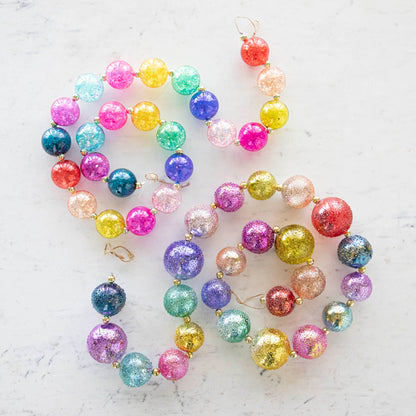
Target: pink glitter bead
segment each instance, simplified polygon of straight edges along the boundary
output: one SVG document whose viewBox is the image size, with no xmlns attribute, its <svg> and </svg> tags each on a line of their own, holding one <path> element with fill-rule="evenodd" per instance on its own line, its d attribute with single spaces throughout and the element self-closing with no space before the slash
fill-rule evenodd
<svg viewBox="0 0 416 416">
<path fill-rule="evenodd" d="M 266 145 L 268 138 L 268 131 L 262 124 L 251 122 L 246 124 L 241 128 L 238 136 L 240 145 L 245 149 L 249 151 L 258 151 L 262 149 Z"/>
<path fill-rule="evenodd" d="M 82 174 L 88 179 L 92 181 L 99 181 L 104 177 L 108 175 L 109 169 L 110 167 L 108 159 L 101 153 L 89 153 L 83 157 L 82 161 L 80 166 Z"/>
<path fill-rule="evenodd" d="M 162 184 L 155 190 L 152 197 L 152 201 L 155 208 L 159 211 L 163 213 L 168 214 L 172 213 L 177 210 L 181 203 L 181 193 L 179 189 L 173 185 L 167 184 Z"/>
<path fill-rule="evenodd" d="M 225 183 L 216 189 L 215 194 L 215 203 L 217 207 L 227 212 L 234 212 L 238 210 L 243 205 L 244 201 L 244 195 L 243 191 L 239 185 L 234 183 Z"/>
<path fill-rule="evenodd" d="M 189 364 L 189 360 L 187 355 L 185 352 L 175 349 L 171 349 L 166 351 L 160 356 L 159 360 L 158 367 L 162 376 L 169 380 L 178 380 L 185 376 L 188 370 Z"/>
<path fill-rule="evenodd" d="M 64 126 L 68 126 L 74 124 L 78 119 L 80 114 L 80 110 L 78 105 L 76 101 L 70 98 L 66 97 L 61 97 L 54 101 L 51 107 L 51 115 L 52 119 L 57 125 Z"/>
<path fill-rule="evenodd" d="M 116 130 L 122 128 L 126 124 L 128 111 L 126 109 L 121 103 L 114 101 L 103 104 L 99 111 L 99 118 L 101 125 L 107 129 L 112 130 Z"/>
<path fill-rule="evenodd" d="M 124 89 L 129 87 L 133 81 L 134 78 L 133 73 L 133 69 L 126 61 L 118 60 L 120 61 L 115 61 L 109 64 L 106 69 L 106 79 L 110 86 L 116 89 Z"/>
<path fill-rule="evenodd" d="M 281 193 L 282 197 L 287 205 L 293 208 L 297 208 L 297 209 L 306 207 L 313 199 L 315 190 L 313 185 L 311 181 L 304 176 L 300 175 L 296 175 L 289 178 L 283 183 Z"/>
<path fill-rule="evenodd" d="M 90 218 L 96 212 L 97 204 L 96 197 L 95 199 L 94 195 L 87 191 L 80 190 L 75 192 L 69 197 L 67 205 L 69 212 L 75 217 L 81 219 L 85 219 Z"/>
<path fill-rule="evenodd" d="M 146 235 L 150 233 L 153 229 L 155 225 L 156 221 L 155 216 L 149 208 L 141 206 L 136 207 L 129 211 L 126 218 L 126 229 L 136 235 Z"/>
<path fill-rule="evenodd" d="M 224 148 L 234 143 L 236 139 L 237 135 L 237 130 L 234 124 L 229 121 L 222 119 L 216 119 L 211 121 L 211 123 L 208 128 L 207 133 L 208 140 L 215 146 L 220 148 Z"/>
<path fill-rule="evenodd" d="M 294 334 L 292 340 L 293 350 L 301 357 L 307 359 L 313 359 L 317 358 L 323 354 L 326 349 L 327 345 L 327 337 L 324 331 L 320 328 L 314 325 L 309 324 L 299 327 Z"/>
<path fill-rule="evenodd" d="M 285 75 L 282 70 L 276 67 L 265 67 L 259 74 L 257 80 L 257 84 L 260 91 L 266 95 L 273 96 L 280 95 L 284 89 L 286 85 L 286 80 Z"/>
</svg>

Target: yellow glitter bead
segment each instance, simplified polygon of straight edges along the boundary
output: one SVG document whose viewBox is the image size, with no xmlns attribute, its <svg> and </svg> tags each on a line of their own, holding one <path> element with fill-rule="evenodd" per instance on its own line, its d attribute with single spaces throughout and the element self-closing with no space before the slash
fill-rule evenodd
<svg viewBox="0 0 416 416">
<path fill-rule="evenodd" d="M 251 355 L 254 362 L 260 367 L 267 370 L 277 369 L 284 365 L 288 361 L 291 350 L 289 341 L 286 335 L 279 330 L 271 328 L 264 328 L 259 331 L 254 338 L 251 344 Z"/>
<path fill-rule="evenodd" d="M 312 256 L 314 248 L 314 238 L 310 231 L 301 225 L 293 224 L 281 228 L 280 233 L 276 236 L 275 245 L 275 250 L 277 255 L 283 262 L 291 264 L 299 264 L 307 261 Z"/>
<path fill-rule="evenodd" d="M 114 238 L 118 236 L 124 232 L 125 226 L 125 222 L 123 216 L 117 211 L 109 209 L 102 212 L 97 216 L 96 221 L 96 228 L 99 234 L 106 238 Z"/>
<path fill-rule="evenodd" d="M 162 86 L 166 81 L 168 77 L 169 73 L 168 69 L 166 65 L 162 60 L 156 58 L 152 58 L 147 60 L 142 63 L 139 69 L 139 74 L 140 78 L 145 85 L 149 87 L 156 88 Z"/>
<path fill-rule="evenodd" d="M 262 123 L 267 127 L 273 129 L 277 129 L 283 127 L 286 123 L 288 121 L 289 113 L 288 109 L 285 104 L 281 102 L 277 99 L 265 103 L 261 109 L 260 114 L 260 118 Z"/>
<path fill-rule="evenodd" d="M 131 114 L 131 118 L 133 123 L 137 129 L 144 131 L 148 131 L 153 129 L 159 124 L 160 120 L 160 112 L 157 106 L 150 102 L 144 101 L 135 105 L 132 110 Z"/>
<path fill-rule="evenodd" d="M 259 170 L 253 173 L 249 178 L 247 182 L 247 189 L 250 195 L 255 199 L 260 200 L 264 200 L 268 199 L 272 197 L 276 191 L 276 187 L 277 183 L 273 175 L 266 171 Z"/>
<path fill-rule="evenodd" d="M 184 351 L 189 352 L 194 352 L 198 350 L 203 344 L 204 340 L 204 332 L 200 326 L 193 322 L 181 324 L 176 330 L 175 333 L 175 342 L 178 348 Z"/>
</svg>

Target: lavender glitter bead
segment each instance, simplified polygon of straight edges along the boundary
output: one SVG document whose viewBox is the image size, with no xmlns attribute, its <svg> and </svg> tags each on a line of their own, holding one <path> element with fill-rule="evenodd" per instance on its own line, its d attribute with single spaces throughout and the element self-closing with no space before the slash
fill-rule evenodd
<svg viewBox="0 0 416 416">
<path fill-rule="evenodd" d="M 261 254 L 266 252 L 273 246 L 274 240 L 274 232 L 272 228 L 266 223 L 260 220 L 256 220 L 248 223 L 244 228 L 242 234 L 242 243 L 245 248 L 250 251 L 257 254 Z"/>
<path fill-rule="evenodd" d="M 66 97 L 61 97 L 54 101 L 51 107 L 51 115 L 52 119 L 57 125 L 64 126 L 68 126 L 74 124 L 78 119 L 80 114 L 80 110 L 78 105 L 76 101 L 70 98 Z"/>
<path fill-rule="evenodd" d="M 90 153 L 83 157 L 80 165 L 81 171 L 84 176 L 88 179 L 94 181 L 98 181 L 107 176 L 110 168 L 109 162 L 107 158 L 103 154 L 99 153 Z"/>
<path fill-rule="evenodd" d="M 208 205 L 199 205 L 191 208 L 185 215 L 185 224 L 187 228 L 188 232 L 197 237 L 203 238 L 207 238 L 213 235 L 216 231 L 218 227 L 218 216 L 214 209 Z"/>
<path fill-rule="evenodd" d="M 341 290 L 345 297 L 354 301 L 363 301 L 369 298 L 372 292 L 372 283 L 370 279 L 366 274 L 362 274 L 358 272 L 354 272 L 345 276 L 342 281 L 341 286 Z"/>
<path fill-rule="evenodd" d="M 217 207 L 227 212 L 234 212 L 238 210 L 243 205 L 244 201 L 244 194 L 240 186 L 240 185 L 234 183 L 228 182 L 230 183 L 225 183 L 216 189 L 215 194 L 215 203 Z"/>
<path fill-rule="evenodd" d="M 301 357 L 307 359 L 313 359 L 317 358 L 323 354 L 327 347 L 327 337 L 324 331 L 320 328 L 314 325 L 309 324 L 299 327 L 294 334 L 292 340 L 293 350 Z"/>
<path fill-rule="evenodd" d="M 210 280 L 203 285 L 201 292 L 201 296 L 202 300 L 209 308 L 214 309 L 220 309 L 227 305 L 230 301 L 231 297 L 231 289 L 229 285 L 223 280 L 217 279 L 216 278 Z"/>
</svg>

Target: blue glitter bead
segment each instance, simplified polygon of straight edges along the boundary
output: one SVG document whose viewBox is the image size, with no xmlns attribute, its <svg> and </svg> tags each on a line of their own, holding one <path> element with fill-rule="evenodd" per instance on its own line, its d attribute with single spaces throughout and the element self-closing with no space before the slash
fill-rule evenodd
<svg viewBox="0 0 416 416">
<path fill-rule="evenodd" d="M 233 343 L 241 342 L 248 334 L 250 330 L 251 326 L 250 320 L 247 314 L 239 310 L 235 309 L 231 309 L 224 312 L 218 320 L 217 325 L 217 329 L 219 334 L 224 340 L 228 342 Z"/>
<path fill-rule="evenodd" d="M 194 93 L 198 88 L 200 84 L 200 76 L 198 72 L 193 66 L 183 65 L 175 70 L 172 75 L 171 80 L 171 84 L 175 91 L 182 95 L 188 95 Z"/>
<path fill-rule="evenodd" d="M 338 257 L 341 262 L 346 265 L 355 268 L 359 268 L 363 267 L 371 260 L 373 252 L 372 247 L 368 240 L 361 236 L 358 235 L 354 235 L 349 237 L 344 238 L 339 244 L 338 249 Z"/>
<path fill-rule="evenodd" d="M 181 284 L 173 286 L 168 289 L 164 297 L 164 306 L 166 311 L 171 315 L 177 317 L 181 317 L 190 316 L 192 312 L 196 309 L 198 301 L 197 296 L 194 290 L 190 287 L 186 285 Z"/>
<path fill-rule="evenodd" d="M 55 156 L 66 153 L 70 149 L 71 145 L 71 140 L 70 136 L 68 132 L 62 128 L 58 127 L 52 127 L 45 131 L 43 135 L 41 140 L 42 146 L 46 153 Z"/>
<path fill-rule="evenodd" d="M 119 197 L 126 197 L 130 195 L 135 191 L 136 187 L 136 178 L 134 174 L 129 170 L 124 168 L 114 170 L 109 176 L 108 179 L 108 187 L 112 194 Z"/>
<path fill-rule="evenodd" d="M 190 101 L 190 110 L 193 116 L 198 119 L 202 120 L 206 120 L 210 119 L 215 116 L 218 110 L 219 106 L 218 100 L 214 94 L 208 91 L 203 90 L 198 92 L 193 95 Z"/>
<path fill-rule="evenodd" d="M 189 179 L 193 172 L 193 163 L 191 159 L 187 156 L 183 154 L 177 154 L 175 153 L 168 158 L 165 163 L 165 172 L 168 177 L 173 181 L 178 183 L 183 182 Z"/>
<path fill-rule="evenodd" d="M 126 301 L 126 296 L 125 291 L 121 287 L 114 283 L 108 282 L 109 283 L 104 283 L 96 287 L 93 291 L 91 297 L 92 304 L 96 311 L 101 314 L 108 316 L 112 316 L 120 312 L 124 306 Z"/>
<path fill-rule="evenodd" d="M 164 264 L 166 271 L 176 278 L 184 280 L 190 279 L 199 274 L 202 269 L 204 262 L 204 257 L 201 249 L 195 244 L 189 241 L 183 240 L 172 242 L 166 250 L 164 256 Z"/>
<path fill-rule="evenodd" d="M 104 144 L 105 138 L 105 134 L 103 130 L 100 126 L 95 123 L 85 123 L 78 128 L 76 135 L 76 140 L 81 151 L 93 152 L 100 148 Z"/>
<path fill-rule="evenodd" d="M 132 387 L 139 387 L 145 384 L 149 381 L 152 376 L 152 363 L 147 357 L 140 353 L 134 352 L 128 354 L 124 357 L 120 363 L 119 373 L 122 380 L 127 386 Z"/>
<path fill-rule="evenodd" d="M 327 305 L 324 309 L 322 314 L 324 323 L 327 329 L 336 332 L 344 331 L 350 326 L 353 320 L 352 310 L 346 304 L 342 302 L 338 302 L 334 301 Z"/>
<path fill-rule="evenodd" d="M 227 305 L 230 301 L 231 297 L 231 289 L 229 285 L 223 280 L 217 279 L 216 278 L 206 282 L 203 286 L 201 292 L 201 296 L 202 300 L 209 308 L 216 309 L 220 309 Z"/>
<path fill-rule="evenodd" d="M 75 92 L 78 96 L 80 100 L 87 102 L 93 102 L 99 99 L 102 95 L 104 91 L 104 87 L 103 82 L 99 76 L 95 74 L 87 73 L 78 77 L 78 78 L 75 84 Z"/>
</svg>

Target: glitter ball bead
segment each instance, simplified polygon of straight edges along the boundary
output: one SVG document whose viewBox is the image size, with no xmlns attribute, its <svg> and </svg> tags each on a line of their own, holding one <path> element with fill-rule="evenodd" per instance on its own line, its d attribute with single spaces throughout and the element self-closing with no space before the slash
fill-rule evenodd
<svg viewBox="0 0 416 416">
<path fill-rule="evenodd" d="M 71 145 L 71 138 L 67 131 L 61 128 L 57 127 L 52 127 L 45 131 L 43 135 L 41 140 L 42 146 L 46 153 L 50 155 L 57 156 L 64 154 L 70 149 Z"/>
<path fill-rule="evenodd" d="M 345 331 L 351 324 L 353 319 L 352 310 L 346 304 L 342 302 L 338 302 L 334 301 L 327 305 L 324 309 L 322 314 L 324 323 L 327 329 L 336 332 Z"/>
<path fill-rule="evenodd" d="M 217 325 L 217 330 L 222 339 L 228 342 L 233 343 L 237 343 L 243 341 L 248 334 L 250 330 L 251 326 L 250 320 L 247 314 L 239 310 L 235 309 L 231 309 L 224 312 L 218 320 Z"/>
<path fill-rule="evenodd" d="M 130 195 L 135 191 L 137 182 L 134 174 L 129 170 L 124 168 L 120 168 L 113 171 L 108 177 L 108 182 L 107 184 L 109 189 L 112 194 L 118 197 L 126 197 Z"/>
<path fill-rule="evenodd" d="M 129 87 L 132 83 L 134 79 L 133 68 L 126 61 L 118 60 L 111 63 L 107 66 L 105 74 L 106 80 L 110 86 L 116 89 L 125 89 Z"/>
<path fill-rule="evenodd" d="M 270 67 L 270 66 L 263 69 L 259 74 L 257 78 L 257 85 L 261 92 L 266 95 L 273 96 L 280 95 L 284 89 L 286 85 L 286 78 L 284 72 L 280 68 L 276 67 Z"/>
<path fill-rule="evenodd" d="M 276 237 L 275 244 L 275 250 L 278 257 L 284 262 L 290 264 L 299 264 L 307 261 L 312 256 L 314 248 L 314 239 L 310 231 L 301 225 L 293 224 L 294 225 L 289 225 L 282 228 Z"/>
<path fill-rule="evenodd" d="M 94 308 L 97 312 L 105 316 L 113 316 L 120 312 L 124 306 L 126 301 L 126 295 L 124 290 L 120 286 L 113 282 L 107 282 L 101 284 L 94 289 L 91 296 L 91 301 Z"/>
<path fill-rule="evenodd" d="M 175 349 L 170 349 L 161 354 L 160 359 L 159 357 L 158 367 L 162 376 L 169 380 L 178 380 L 184 377 L 188 371 L 189 363 L 189 358 L 187 354 L 182 351 Z"/>
<path fill-rule="evenodd" d="M 267 43 L 264 39 L 254 36 L 249 38 L 244 39 L 243 43 L 241 47 L 241 57 L 245 63 L 251 66 L 256 66 L 263 65 L 267 62 L 269 55 L 269 48 Z"/>
<path fill-rule="evenodd" d="M 165 163 L 165 172 L 168 177 L 173 181 L 177 183 L 183 182 L 189 179 L 193 172 L 193 163 L 191 159 L 187 156 L 183 154 L 177 154 L 175 153 L 168 158 Z"/>
<path fill-rule="evenodd" d="M 237 129 L 235 125 L 231 122 L 227 120 L 221 119 L 212 120 L 207 130 L 207 137 L 210 142 L 215 146 L 220 148 L 224 148 L 229 146 L 235 142 L 237 135 Z"/>
<path fill-rule="evenodd" d="M 231 288 L 224 280 L 215 278 L 208 281 L 203 285 L 201 292 L 201 298 L 205 305 L 212 309 L 220 309 L 227 305 L 230 301 L 231 297 Z"/>
<path fill-rule="evenodd" d="M 127 120 L 127 115 L 128 113 L 125 107 L 120 103 L 115 101 L 111 101 L 102 105 L 99 111 L 99 120 L 102 126 L 109 130 L 116 130 L 122 128 L 126 124 Z"/>
<path fill-rule="evenodd" d="M 244 193 L 242 189 L 239 184 L 229 182 L 223 184 L 216 189 L 215 194 L 215 203 L 217 207 L 227 212 L 234 212 L 241 208 L 244 202 Z"/>
<path fill-rule="evenodd" d="M 349 274 L 344 277 L 341 284 L 341 288 L 342 292 L 346 298 L 355 301 L 363 301 L 369 298 L 372 292 L 372 283 L 369 277 L 365 274 L 354 272 Z"/>
<path fill-rule="evenodd" d="M 293 349 L 297 354 L 299 356 L 306 359 L 314 359 L 319 357 L 325 352 L 327 345 L 327 337 L 324 331 L 320 328 L 314 325 L 307 324 L 300 327 L 296 330 L 293 336 L 292 341 Z"/>
<path fill-rule="evenodd" d="M 271 198 L 275 194 L 277 185 L 276 181 L 273 175 L 266 171 L 260 170 L 251 174 L 247 182 L 247 189 L 251 197 L 258 200 L 265 200 Z"/>
<path fill-rule="evenodd" d="M 192 115 L 196 118 L 202 120 L 207 120 L 213 118 L 216 114 L 218 110 L 219 106 L 218 100 L 214 94 L 208 91 L 204 90 L 195 93 L 192 97 L 189 104 Z"/>
<path fill-rule="evenodd" d="M 245 248 L 251 252 L 258 254 L 266 253 L 273 245 L 274 241 L 274 232 L 272 228 L 266 223 L 257 219 L 246 224 L 242 232 L 242 243 Z"/>
<path fill-rule="evenodd" d="M 54 101 L 51 107 L 51 115 L 52 119 L 57 125 L 64 126 L 68 126 L 74 124 L 78 119 L 80 114 L 80 110 L 78 105 L 76 101 L 71 98 L 65 97 L 61 97 Z"/>
<path fill-rule="evenodd" d="M 104 155 L 100 153 L 89 153 L 83 157 L 82 161 L 80 166 L 82 174 L 89 180 L 98 181 L 107 176 L 109 172 L 110 167 L 108 159 Z"/>
<path fill-rule="evenodd" d="M 325 288 L 326 283 L 326 279 L 324 274 L 317 266 L 304 265 L 294 270 L 291 277 L 291 285 L 296 294 L 300 297 L 304 299 L 313 299 L 322 293 Z"/>
<path fill-rule="evenodd" d="M 346 233 L 352 224 L 353 216 L 352 210 L 346 202 L 339 198 L 333 197 L 322 199 L 318 204 L 316 204 L 312 212 L 312 222 L 317 231 L 321 234 L 328 237 L 336 237 Z"/>
<path fill-rule="evenodd" d="M 164 265 L 167 272 L 176 278 L 184 280 L 190 279 L 199 274 L 202 269 L 204 262 L 204 257 L 201 249 L 193 242 L 184 240 L 180 240 L 169 245 L 164 254 Z"/>
<path fill-rule="evenodd" d="M 344 264 L 350 267 L 357 268 L 363 267 L 371 260 L 373 252 L 372 247 L 368 240 L 361 236 L 357 235 L 353 235 L 343 239 L 339 244 L 337 252 L 339 260 Z"/>
<path fill-rule="evenodd" d="M 101 363 L 112 363 L 119 360 L 125 353 L 127 346 L 127 337 L 123 330 L 118 325 L 110 323 L 98 325 L 92 329 L 87 338 L 87 345 L 90 355 L 97 361 Z"/>
<path fill-rule="evenodd" d="M 75 217 L 81 219 L 85 219 L 90 218 L 96 212 L 97 204 L 96 197 L 95 199 L 94 195 L 87 191 L 80 190 L 75 192 L 71 194 L 68 200 L 67 205 L 69 212 Z"/>
<path fill-rule="evenodd" d="M 304 176 L 300 175 L 296 175 L 286 180 L 282 185 L 281 194 L 284 201 L 290 207 L 299 209 L 307 206 L 313 200 L 315 191 L 312 183 L 309 179 Z"/>
<path fill-rule="evenodd" d="M 181 147 L 185 142 L 186 138 L 186 134 L 185 130 L 181 124 L 174 121 L 168 122 L 163 122 L 158 129 L 156 135 L 157 140 L 159 145 L 164 149 L 173 151 Z"/>
<path fill-rule="evenodd" d="M 260 118 L 263 125 L 271 129 L 278 129 L 284 126 L 288 120 L 289 112 L 287 106 L 276 98 L 264 104 L 260 112 Z"/>
<path fill-rule="evenodd" d="M 218 252 L 216 259 L 216 264 L 219 270 L 223 272 L 225 275 L 234 276 L 239 274 L 243 272 L 246 266 L 246 257 L 243 251 L 238 249 L 234 247 L 226 247 Z"/>
<path fill-rule="evenodd" d="M 238 136 L 239 143 L 244 149 L 252 152 L 261 150 L 267 144 L 268 136 L 268 131 L 261 123 L 251 122 L 244 125 L 240 130 Z"/>
<path fill-rule="evenodd" d="M 268 291 L 266 295 L 266 306 L 270 313 L 273 315 L 282 317 L 287 315 L 294 310 L 295 302 L 295 297 L 293 293 L 288 288 L 281 286 L 275 286 Z"/>
<path fill-rule="evenodd" d="M 78 78 L 75 84 L 75 92 L 79 99 L 86 102 L 93 102 L 98 100 L 102 95 L 104 91 L 104 87 L 103 82 L 99 76 L 95 74 L 87 73 L 78 77 Z"/>
<path fill-rule="evenodd" d="M 203 238 L 207 238 L 213 235 L 216 231 L 218 227 L 218 216 L 215 210 L 211 206 L 207 205 L 198 205 L 191 208 L 185 215 L 184 221 L 188 232 L 197 237 Z"/>
<path fill-rule="evenodd" d="M 142 131 L 149 131 L 155 128 L 160 122 L 160 112 L 157 106 L 152 103 L 147 101 L 143 101 L 135 105 L 132 110 L 131 114 L 131 118 L 133 123 L 136 128 Z"/>
<path fill-rule="evenodd" d="M 290 346 L 289 340 L 286 335 L 278 329 L 270 328 L 263 328 L 255 336 L 251 345 L 251 356 L 254 362 L 260 367 L 267 370 L 272 370 L 277 369 L 284 365 L 289 360 Z"/>
<path fill-rule="evenodd" d="M 80 170 L 77 164 L 72 161 L 68 160 L 63 160 L 56 163 L 52 168 L 51 177 L 56 186 L 61 188 L 66 189 L 76 186 L 80 180 L 81 174 Z"/>
<path fill-rule="evenodd" d="M 152 372 L 153 368 L 151 361 L 147 357 L 140 353 L 134 352 L 128 354 L 124 357 L 120 363 L 119 372 L 120 377 L 125 384 L 130 387 L 139 387 L 145 384 L 149 381 L 152 376 Z"/>
<path fill-rule="evenodd" d="M 155 190 L 152 197 L 152 201 L 154 208 L 163 213 L 168 214 L 176 211 L 179 207 L 182 201 L 180 189 L 170 184 L 162 184 Z"/>
<path fill-rule="evenodd" d="M 194 67 L 187 65 L 183 65 L 176 69 L 173 73 L 171 78 L 171 82 L 173 89 L 177 92 L 182 95 L 187 95 L 192 94 L 199 88 L 200 82 L 200 76 L 198 72 Z"/>
<path fill-rule="evenodd" d="M 139 74 L 140 78 L 145 85 L 152 88 L 156 88 L 162 86 L 166 81 L 168 77 L 169 73 L 168 69 L 165 63 L 161 60 L 157 58 L 152 58 L 147 60 L 142 63 L 139 69 Z"/>
<path fill-rule="evenodd" d="M 124 218 L 119 212 L 114 210 L 109 209 L 104 211 L 99 214 L 96 220 L 96 228 L 99 234 L 105 238 L 114 238 L 120 235 L 124 232 L 125 226 Z"/>
<path fill-rule="evenodd" d="M 193 322 L 181 324 L 176 330 L 174 339 L 177 346 L 180 349 L 187 352 L 194 352 L 198 350 L 203 344 L 204 340 L 204 332 L 200 326 Z"/>
<path fill-rule="evenodd" d="M 149 234 L 153 229 L 156 223 L 156 218 L 154 213 L 148 208 L 143 206 L 139 206 L 130 210 L 126 217 L 126 229 L 136 235 L 140 235 L 140 236 Z"/>
<path fill-rule="evenodd" d="M 98 149 L 104 144 L 105 140 L 105 134 L 103 130 L 100 126 L 95 123 L 85 123 L 78 128 L 76 135 L 76 140 L 81 151 L 93 152 Z"/>
<path fill-rule="evenodd" d="M 169 288 L 165 294 L 164 299 L 164 306 L 166 311 L 171 315 L 175 317 L 181 317 L 190 316 L 196 308 L 198 303 L 197 296 L 194 290 L 190 287 L 186 285 L 181 284 L 179 285 L 175 285 Z"/>
</svg>

